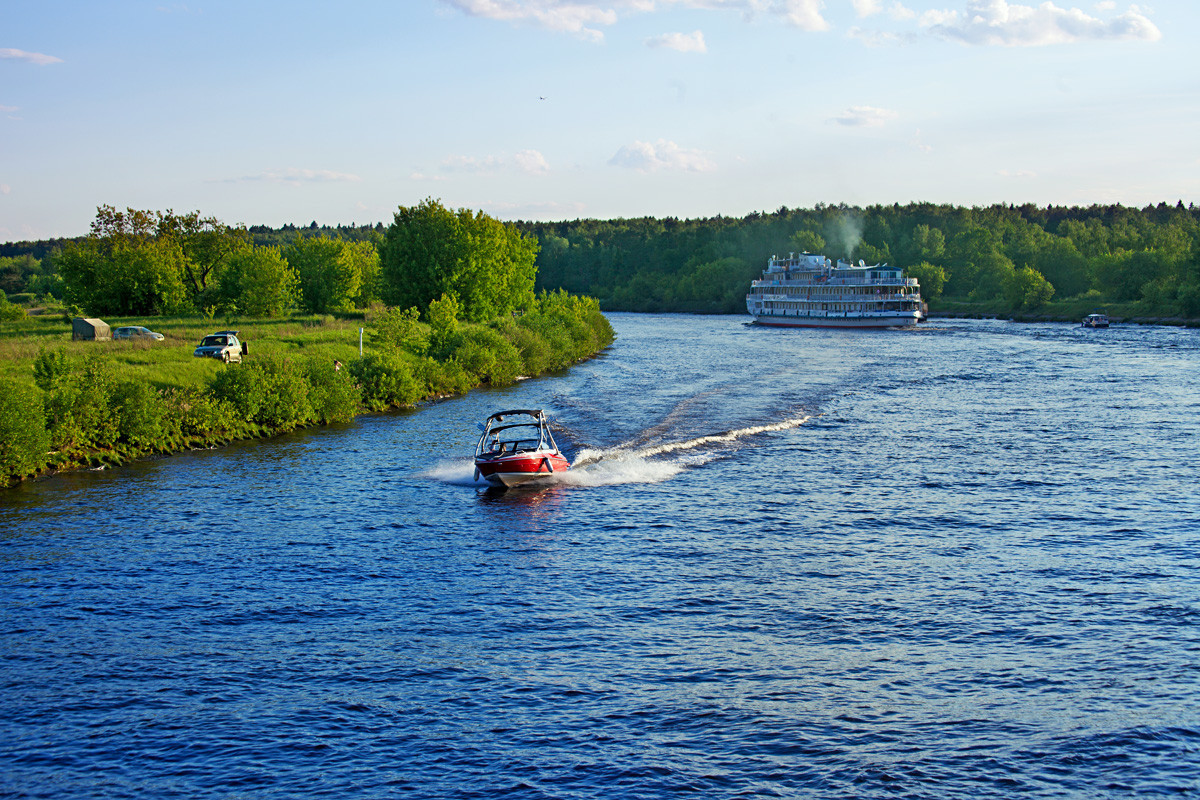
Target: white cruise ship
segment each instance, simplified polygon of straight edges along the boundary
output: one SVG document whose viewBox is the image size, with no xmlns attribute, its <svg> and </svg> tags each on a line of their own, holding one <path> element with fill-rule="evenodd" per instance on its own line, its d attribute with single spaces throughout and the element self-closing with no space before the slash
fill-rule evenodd
<svg viewBox="0 0 1200 800">
<path fill-rule="evenodd" d="M 756 323 L 767 326 L 794 327 L 883 328 L 914 325 L 922 318 L 922 303 L 918 281 L 914 278 L 903 278 L 901 268 L 884 265 L 867 266 L 861 261 L 856 265 L 839 261 L 835 265 L 821 254 L 791 254 L 786 258 L 772 257 L 760 279 L 752 281 L 750 292 L 747 296 L 747 308 Z"/>
</svg>

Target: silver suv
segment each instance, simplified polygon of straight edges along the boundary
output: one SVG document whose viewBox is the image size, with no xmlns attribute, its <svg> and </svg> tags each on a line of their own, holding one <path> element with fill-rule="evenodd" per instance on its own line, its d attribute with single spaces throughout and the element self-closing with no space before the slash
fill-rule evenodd
<svg viewBox="0 0 1200 800">
<path fill-rule="evenodd" d="M 226 363 L 235 362 L 241 362 L 243 357 L 248 351 L 247 345 L 238 339 L 238 331 L 230 331 L 226 330 L 207 335 L 195 349 L 194 356 L 216 358 Z"/>
</svg>

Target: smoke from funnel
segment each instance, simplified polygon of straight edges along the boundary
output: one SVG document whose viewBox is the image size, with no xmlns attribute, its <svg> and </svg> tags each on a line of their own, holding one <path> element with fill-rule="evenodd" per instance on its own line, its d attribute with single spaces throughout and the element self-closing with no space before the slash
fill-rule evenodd
<svg viewBox="0 0 1200 800">
<path fill-rule="evenodd" d="M 854 251 L 861 242 L 864 229 L 864 221 L 860 216 L 848 213 L 843 213 L 836 219 L 831 221 L 829 233 L 827 240 L 837 248 L 847 261 L 852 260 Z"/>
</svg>

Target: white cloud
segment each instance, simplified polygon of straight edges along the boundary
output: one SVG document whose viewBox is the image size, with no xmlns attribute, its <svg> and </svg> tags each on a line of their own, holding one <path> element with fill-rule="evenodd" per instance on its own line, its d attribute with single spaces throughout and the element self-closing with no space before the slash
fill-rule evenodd
<svg viewBox="0 0 1200 800">
<path fill-rule="evenodd" d="M 438 166 L 443 173 L 492 174 L 514 169 L 532 175 L 544 175 L 550 171 L 550 165 L 544 156 L 538 150 L 526 149 L 509 156 L 490 155 L 481 157 L 462 155 L 448 157 Z"/>
<path fill-rule="evenodd" d="M 829 120 L 841 125 L 855 127 L 872 127 L 881 126 L 886 122 L 899 116 L 894 111 L 867 106 L 855 106 L 849 108 L 840 115 Z"/>
<path fill-rule="evenodd" d="M 707 49 L 702 31 L 698 30 L 690 34 L 676 33 L 669 33 L 645 40 L 648 47 L 674 50 L 680 52 L 687 52 L 706 53 Z"/>
<path fill-rule="evenodd" d="M 296 184 L 305 183 L 348 182 L 357 182 L 362 179 L 356 175 L 325 170 L 315 170 L 290 167 L 283 169 L 270 169 L 254 175 L 244 176 L 233 180 L 233 182 L 260 182 Z"/>
<path fill-rule="evenodd" d="M 882 12 L 881 0 L 851 0 L 856 16 L 860 18 L 864 18 Z"/>
<path fill-rule="evenodd" d="M 0 184 L 0 194 L 7 195 L 11 193 L 11 187 L 7 184 Z"/>
<path fill-rule="evenodd" d="M 0 112 L 14 112 L 19 110 L 19 107 L 0 105 Z"/>
<path fill-rule="evenodd" d="M 598 41 L 603 38 L 603 33 L 590 25 L 613 25 L 617 20 L 617 12 L 613 6 L 626 6 L 630 4 L 618 2 L 598 3 L 585 1 L 573 2 L 569 0 L 442 0 L 447 4 L 471 16 L 511 22 L 529 21 L 551 30 L 576 34 L 584 38 Z"/>
<path fill-rule="evenodd" d="M 1036 7 L 1009 3 L 1004 0 L 969 0 L 964 13 L 952 10 L 931 10 L 922 15 L 920 25 L 935 36 L 974 45 L 1029 46 L 1059 44 L 1085 40 L 1113 39 L 1155 41 L 1161 38 L 1161 31 L 1134 5 L 1129 11 L 1106 22 L 1076 8 L 1066 9 L 1058 7 L 1052 2 L 1044 2 Z"/>
<path fill-rule="evenodd" d="M 502 165 L 502 161 L 499 157 L 493 156 L 478 157 L 461 155 L 448 157 L 441 162 L 440 169 L 445 172 L 461 172 L 473 174 L 488 174 L 498 171 Z"/>
<path fill-rule="evenodd" d="M 62 59 L 52 56 L 40 53 L 29 52 L 17 49 L 9 48 L 0 48 L 0 58 L 21 60 L 38 65 L 46 65 L 56 63 L 62 63 Z"/>
<path fill-rule="evenodd" d="M 762 13 L 776 16 L 805 31 L 825 31 L 830 27 L 820 14 L 825 0 L 442 0 L 443 3 L 471 16 L 510 22 L 528 22 L 551 30 L 570 33 L 595 41 L 604 39 L 601 27 L 614 25 L 622 14 L 657 12 L 662 7 L 677 5 L 688 9 L 741 11 L 748 20 Z"/>
<path fill-rule="evenodd" d="M 1002 169 L 997 172 L 998 175 L 1009 178 L 1032 178 L 1037 176 L 1037 174 L 1030 170 L 1012 170 Z"/>
<path fill-rule="evenodd" d="M 528 149 L 518 152 L 513 156 L 513 160 L 516 166 L 520 171 L 533 175 L 542 175 L 547 174 L 550 170 L 550 165 L 543 155 L 538 150 Z"/>
<path fill-rule="evenodd" d="M 715 169 L 715 164 L 700 150 L 682 148 L 674 142 L 662 139 L 654 143 L 636 141 L 632 144 L 622 146 L 608 163 L 613 166 L 633 169 L 645 173 L 663 170 L 703 172 Z"/>
</svg>

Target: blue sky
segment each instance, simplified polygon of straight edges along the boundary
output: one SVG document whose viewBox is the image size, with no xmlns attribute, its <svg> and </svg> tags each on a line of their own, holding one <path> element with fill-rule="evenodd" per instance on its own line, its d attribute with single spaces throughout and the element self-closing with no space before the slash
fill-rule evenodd
<svg viewBox="0 0 1200 800">
<path fill-rule="evenodd" d="M 0 241 L 85 234 L 98 205 L 204 213 L 231 224 L 388 223 L 395 208 L 431 197 L 506 219 L 738 216 L 781 206 L 930 202 L 966 205 L 1200 202 L 1200 2 L 1156 0 L 1152 3 L 964 0 L 348 0 L 338 3 L 231 0 L 4 0 L 0 5 Z"/>
</svg>

